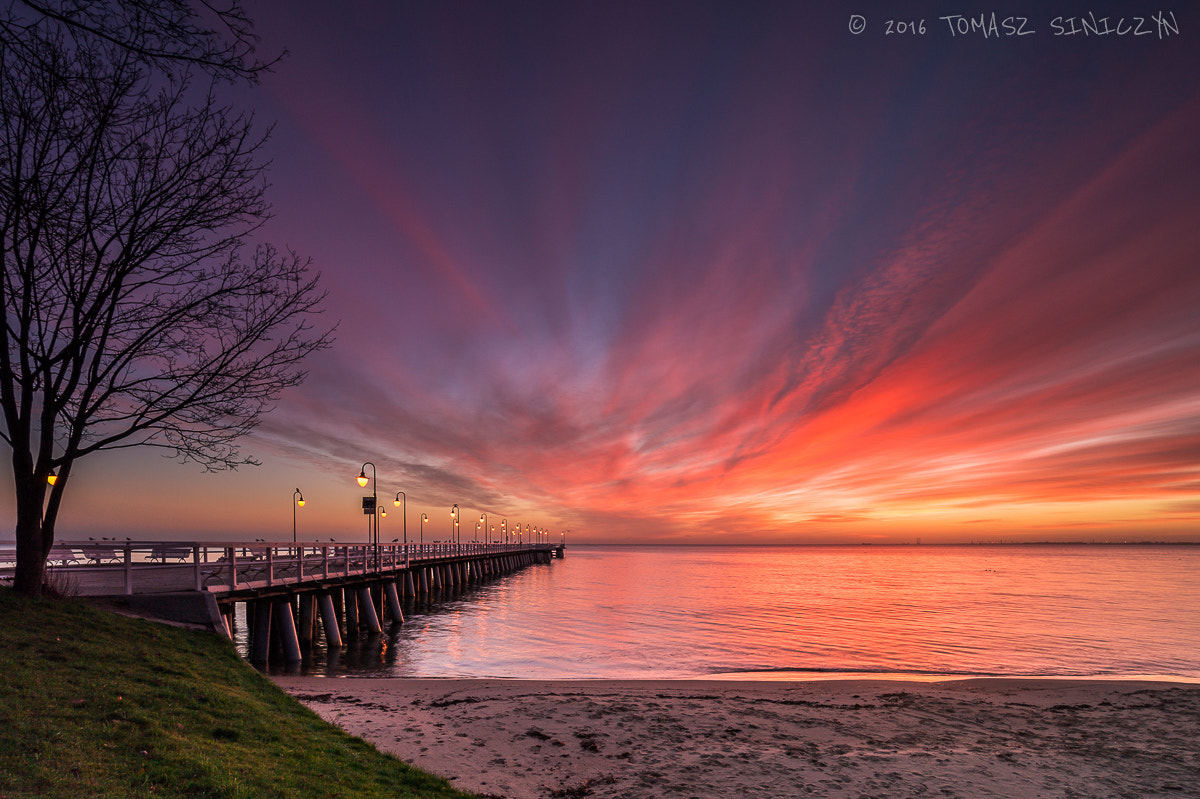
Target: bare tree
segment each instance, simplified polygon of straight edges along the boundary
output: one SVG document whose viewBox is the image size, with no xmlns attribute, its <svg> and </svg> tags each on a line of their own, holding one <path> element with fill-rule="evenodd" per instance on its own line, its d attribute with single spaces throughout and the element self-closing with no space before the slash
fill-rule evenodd
<svg viewBox="0 0 1200 799">
<path fill-rule="evenodd" d="M 16 496 L 17 590 L 39 594 L 61 502 L 75 461 L 96 451 L 135 446 L 157 447 L 213 470 L 254 462 L 240 454 L 237 443 L 285 388 L 302 381 L 301 358 L 329 344 L 330 334 L 312 328 L 322 295 L 305 259 L 251 241 L 270 213 L 264 198 L 263 136 L 254 133 L 252 116 L 219 104 L 212 81 L 228 76 L 181 59 L 168 71 L 138 48 L 104 35 L 81 35 L 69 26 L 29 25 L 16 45 L 0 37 L 0 302 L 5 314 L 0 351 L 0 406 L 6 423 L 1 437 L 11 447 Z"/>
</svg>

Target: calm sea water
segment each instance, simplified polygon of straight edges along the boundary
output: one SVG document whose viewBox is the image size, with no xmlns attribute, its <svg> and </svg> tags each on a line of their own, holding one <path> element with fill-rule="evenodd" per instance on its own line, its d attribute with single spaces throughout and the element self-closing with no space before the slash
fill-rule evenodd
<svg viewBox="0 0 1200 799">
<path fill-rule="evenodd" d="M 406 621 L 375 637 L 362 637 L 333 655 L 318 647 L 304 673 L 420 677 L 582 678 L 779 678 L 850 674 L 929 675 L 1159 675 L 1200 679 L 1200 546 L 861 546 L 769 548 L 628 548 L 572 546 L 564 559 L 537 566 L 437 602 L 409 606 Z"/>
</svg>

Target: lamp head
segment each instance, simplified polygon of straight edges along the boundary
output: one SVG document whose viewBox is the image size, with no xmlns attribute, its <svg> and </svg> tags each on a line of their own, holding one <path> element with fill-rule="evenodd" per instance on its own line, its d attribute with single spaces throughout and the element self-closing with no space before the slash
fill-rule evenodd
<svg viewBox="0 0 1200 799">
<path fill-rule="evenodd" d="M 358 483 L 361 487 L 366 487 L 368 483 L 369 479 L 365 474 L 365 466 L 360 471 L 360 475 L 356 479 Z"/>
<path fill-rule="evenodd" d="M 56 484 L 57 480 L 57 474 L 52 470 L 47 476 L 47 480 L 48 484 L 52 486 Z"/>
</svg>

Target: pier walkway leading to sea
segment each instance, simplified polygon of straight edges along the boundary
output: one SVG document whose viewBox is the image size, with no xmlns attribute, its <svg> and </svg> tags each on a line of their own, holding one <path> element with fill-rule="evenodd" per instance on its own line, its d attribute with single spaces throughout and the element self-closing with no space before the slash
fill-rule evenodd
<svg viewBox="0 0 1200 799">
<path fill-rule="evenodd" d="M 240 542 L 144 542 L 92 541 L 56 544 L 48 559 L 48 578 L 63 594 L 114 598 L 133 609 L 172 620 L 204 624 L 232 639 L 236 604 L 242 601 L 250 630 L 252 660 L 265 663 L 273 650 L 287 661 L 299 661 L 319 628 L 329 648 L 341 647 L 343 638 L 364 629 L 370 634 L 382 631 L 381 619 L 403 622 L 403 601 L 460 587 L 564 556 L 564 544 L 487 544 L 483 543 L 379 544 Z M 0 547 L 0 582 L 10 581 L 15 563 L 15 551 Z"/>
</svg>

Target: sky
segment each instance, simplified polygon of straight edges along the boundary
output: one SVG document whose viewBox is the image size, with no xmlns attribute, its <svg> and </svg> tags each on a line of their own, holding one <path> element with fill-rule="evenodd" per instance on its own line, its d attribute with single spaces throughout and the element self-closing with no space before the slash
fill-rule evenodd
<svg viewBox="0 0 1200 799">
<path fill-rule="evenodd" d="M 298 538 L 366 539 L 356 476 L 365 463 L 390 511 L 381 538 L 449 539 L 451 505 L 463 509 L 462 540 L 474 540 L 476 519 L 542 529 L 571 543 L 786 543 L 1200 539 L 1200 19 L 1184 5 L 1007 3 L 986 14 L 955 4 L 744 2 L 355 2 L 248 3 L 266 54 L 289 53 L 260 86 L 235 95 L 274 128 L 269 147 L 274 218 L 261 236 L 311 257 L 329 292 L 323 322 L 337 325 L 335 346 L 310 358 L 306 383 L 285 393 L 242 448 L 263 465 L 210 475 L 147 451 L 95 455 L 76 464 L 57 535 L 289 540 L 294 515 Z M 390 504 L 404 491 L 406 519 Z"/>
</svg>

